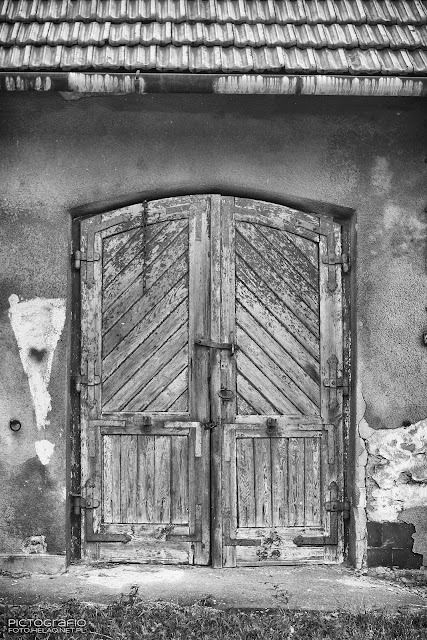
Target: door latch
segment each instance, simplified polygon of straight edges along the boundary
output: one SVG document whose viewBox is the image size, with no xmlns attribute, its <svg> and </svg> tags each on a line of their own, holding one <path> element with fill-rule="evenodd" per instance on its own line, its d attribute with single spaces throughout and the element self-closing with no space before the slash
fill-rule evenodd
<svg viewBox="0 0 427 640">
<path fill-rule="evenodd" d="M 195 340 L 195 344 L 199 346 L 209 348 L 211 349 L 228 350 L 230 351 L 232 356 L 238 350 L 238 346 L 234 342 L 224 343 L 206 339 L 198 335 Z"/>
<path fill-rule="evenodd" d="M 218 395 L 222 400 L 227 401 L 231 401 L 234 397 L 234 392 L 230 389 L 225 388 L 221 388 L 219 392 L 218 391 Z"/>
<path fill-rule="evenodd" d="M 209 421 L 207 421 L 202 423 L 205 430 L 207 430 L 211 431 L 218 426 L 218 423 Z"/>
</svg>

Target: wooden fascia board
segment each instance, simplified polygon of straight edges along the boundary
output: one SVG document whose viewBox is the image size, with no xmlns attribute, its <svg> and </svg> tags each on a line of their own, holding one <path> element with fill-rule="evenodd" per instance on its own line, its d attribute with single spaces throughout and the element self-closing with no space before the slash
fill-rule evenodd
<svg viewBox="0 0 427 640">
<path fill-rule="evenodd" d="M 315 75 L 216 74 L 97 72 L 0 71 L 0 91 L 12 92 L 17 91 L 55 91 L 78 96 L 165 93 L 219 94 L 236 95 L 313 95 L 383 97 L 427 97 L 427 77 L 383 76 Z"/>
</svg>

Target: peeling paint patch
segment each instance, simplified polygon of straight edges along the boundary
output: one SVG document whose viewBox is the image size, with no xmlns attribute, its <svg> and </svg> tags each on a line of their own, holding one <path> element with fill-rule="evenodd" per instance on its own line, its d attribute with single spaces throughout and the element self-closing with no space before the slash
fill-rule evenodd
<svg viewBox="0 0 427 640">
<path fill-rule="evenodd" d="M 54 451 L 55 445 L 47 440 L 41 440 L 35 442 L 35 449 L 38 457 L 41 463 L 45 466 L 49 463 Z"/>
<path fill-rule="evenodd" d="M 47 299 L 37 298 L 20 302 L 17 295 L 13 294 L 9 297 L 10 308 L 9 313 L 10 321 L 16 338 L 23 367 L 27 376 L 35 410 L 37 429 L 45 428 L 48 423 L 47 416 L 51 408 L 51 399 L 48 389 L 54 352 L 65 322 L 65 299 Z"/>
<path fill-rule="evenodd" d="M 389 430 L 378 430 L 366 435 L 366 444 L 369 455 L 367 469 L 367 476 L 370 487 L 367 509 L 369 520 L 380 522 L 397 522 L 400 511 L 415 507 L 419 507 L 427 504 L 427 419 L 412 425 Z"/>
</svg>

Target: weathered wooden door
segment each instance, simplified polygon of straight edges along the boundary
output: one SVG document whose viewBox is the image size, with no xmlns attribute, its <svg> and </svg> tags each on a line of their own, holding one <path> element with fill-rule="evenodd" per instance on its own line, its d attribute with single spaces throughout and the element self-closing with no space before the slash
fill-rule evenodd
<svg viewBox="0 0 427 640">
<path fill-rule="evenodd" d="M 261 202 L 212 195 L 166 199 L 133 206 L 81 221 L 81 250 L 76 256 L 81 272 L 82 357 L 79 384 L 81 395 L 82 489 L 84 549 L 87 558 L 147 562 L 183 562 L 232 566 L 243 563 L 341 560 L 342 554 L 342 516 L 333 510 L 343 498 L 342 465 L 342 357 L 341 248 L 340 227 L 328 219 Z"/>
</svg>

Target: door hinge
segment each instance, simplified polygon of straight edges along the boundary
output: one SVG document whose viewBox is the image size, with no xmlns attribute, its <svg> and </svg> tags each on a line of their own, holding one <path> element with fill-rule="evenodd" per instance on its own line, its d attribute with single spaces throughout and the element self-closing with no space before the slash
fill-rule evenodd
<svg viewBox="0 0 427 640">
<path fill-rule="evenodd" d="M 96 500 L 88 499 L 84 498 L 81 494 L 70 494 L 73 510 L 75 515 L 80 515 L 82 509 L 95 509 L 100 506 L 100 502 Z"/>
<path fill-rule="evenodd" d="M 327 361 L 329 368 L 329 377 L 323 380 L 323 386 L 330 389 L 328 404 L 331 410 L 335 409 L 338 405 L 337 389 L 342 389 L 343 395 L 348 397 L 349 391 L 348 379 L 345 375 L 341 376 L 338 376 L 338 369 L 339 361 L 335 353 Z"/>
<path fill-rule="evenodd" d="M 349 388 L 348 381 L 347 377 L 343 376 L 335 379 L 324 379 L 323 383 L 324 387 L 329 388 L 339 388 L 343 390 L 343 394 L 347 396 L 349 392 Z"/>
<path fill-rule="evenodd" d="M 322 258 L 322 262 L 327 265 L 332 266 L 341 265 L 345 273 L 349 272 L 350 266 L 350 262 L 348 253 L 342 253 L 341 255 L 325 256 Z"/>
<path fill-rule="evenodd" d="M 337 500 L 333 500 L 325 503 L 325 510 L 331 512 L 343 512 L 344 519 L 348 519 L 350 515 L 350 502 L 347 500 L 341 501 Z"/>
<path fill-rule="evenodd" d="M 304 546 L 314 546 L 316 547 L 328 545 L 338 545 L 339 523 L 338 512 L 342 511 L 344 520 L 349 517 L 350 504 L 348 500 L 340 501 L 338 499 L 338 484 L 334 481 L 329 485 L 330 496 L 331 500 L 324 503 L 325 511 L 331 512 L 329 525 L 330 529 L 329 535 L 319 536 L 308 536 L 298 535 L 293 540 L 294 544 L 299 547 Z"/>
<path fill-rule="evenodd" d="M 94 521 L 93 510 L 98 508 L 100 505 L 100 501 L 83 497 L 81 494 L 73 493 L 70 495 L 74 513 L 80 516 L 83 508 L 85 511 L 85 536 L 86 542 L 118 542 L 127 543 L 132 539 L 130 535 L 126 533 L 122 534 L 100 533 L 96 533 L 94 530 Z"/>
<path fill-rule="evenodd" d="M 95 375 L 91 381 L 88 381 L 88 379 L 86 375 L 76 375 L 74 379 L 75 381 L 75 388 L 78 394 L 79 392 L 80 394 L 82 385 L 85 386 L 97 386 L 101 384 L 101 380 L 99 375 Z"/>
<path fill-rule="evenodd" d="M 81 268 L 81 262 L 92 262 L 90 263 L 96 262 L 100 260 L 100 256 L 98 253 L 94 253 L 93 256 L 89 257 L 88 256 L 86 252 L 81 252 L 80 250 L 76 250 L 74 254 L 74 268 L 78 270 L 79 269 Z"/>
</svg>

